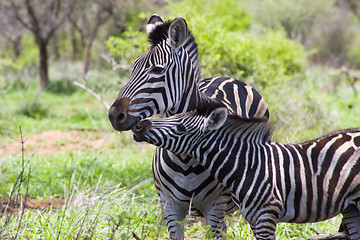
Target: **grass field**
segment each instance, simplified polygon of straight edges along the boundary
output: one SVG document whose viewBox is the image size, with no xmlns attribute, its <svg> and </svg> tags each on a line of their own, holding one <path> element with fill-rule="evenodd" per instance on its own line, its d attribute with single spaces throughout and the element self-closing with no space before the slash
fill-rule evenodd
<svg viewBox="0 0 360 240">
<path fill-rule="evenodd" d="M 134 239 L 132 233 L 141 239 L 159 239 L 167 237 L 167 231 L 160 213 L 158 198 L 152 181 L 151 164 L 154 148 L 150 145 L 134 143 L 130 132 L 118 133 L 113 130 L 107 118 L 107 109 L 94 97 L 82 89 L 75 89 L 68 93 L 55 93 L 51 91 L 40 92 L 33 87 L 18 89 L 9 89 L 0 93 L 0 197 L 1 201 L 0 238 L 13 239 Z M 335 89 L 325 89 L 324 84 L 314 90 L 324 107 L 323 112 L 328 112 L 328 119 L 319 119 L 318 122 L 332 122 L 331 127 L 318 128 L 290 126 L 274 124 L 276 139 L 286 142 L 290 141 L 295 142 L 340 128 L 360 127 L 360 97 L 344 82 Z M 341 215 L 329 221 L 311 224 L 279 224 L 277 231 L 277 239 L 302 239 L 314 235 L 312 228 L 319 232 L 336 232 L 340 223 Z M 254 239 L 248 225 L 245 224 L 240 215 L 237 213 L 227 217 L 228 225 L 228 239 Z M 206 233 L 207 228 L 197 219 L 187 218 L 186 239 L 204 239 L 209 237 Z M 117 95 L 119 89 L 110 89 L 101 93 L 107 102 L 111 103 Z M 283 116 L 291 122 L 298 116 Z"/>
</svg>

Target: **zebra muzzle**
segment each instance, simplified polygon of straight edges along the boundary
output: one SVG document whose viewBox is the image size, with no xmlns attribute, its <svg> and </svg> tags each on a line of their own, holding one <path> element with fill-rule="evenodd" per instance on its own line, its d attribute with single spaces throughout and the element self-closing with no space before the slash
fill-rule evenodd
<svg viewBox="0 0 360 240">
<path fill-rule="evenodd" d="M 134 140 L 138 142 L 147 141 L 146 133 L 151 127 L 151 121 L 146 119 L 144 120 L 142 120 L 135 125 L 132 129 L 134 136 Z"/>
<path fill-rule="evenodd" d="M 126 98 L 120 98 L 122 99 L 117 99 L 110 108 L 108 112 L 108 117 L 114 129 L 118 131 L 124 131 L 129 130 L 134 127 L 136 123 L 140 120 L 140 118 L 129 115 L 128 111 L 130 99 Z"/>
</svg>

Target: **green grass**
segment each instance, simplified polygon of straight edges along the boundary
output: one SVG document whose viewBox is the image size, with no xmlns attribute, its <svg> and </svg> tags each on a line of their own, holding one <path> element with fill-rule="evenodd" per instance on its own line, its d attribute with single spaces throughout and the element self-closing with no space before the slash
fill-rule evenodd
<svg viewBox="0 0 360 240">
<path fill-rule="evenodd" d="M 167 238 L 167 231 L 161 216 L 158 199 L 152 179 L 151 166 L 153 146 L 135 143 L 130 132 L 118 133 L 113 130 L 107 118 L 107 109 L 85 90 L 76 89 L 64 94 L 48 91 L 40 92 L 34 88 L 26 89 L 11 89 L 1 95 L 0 102 L 0 147 L 13 146 L 0 156 L 0 199 L 6 199 L 12 191 L 14 196 L 19 196 L 22 203 L 30 197 L 40 201 L 62 199 L 66 204 L 57 208 L 43 209 L 27 209 L 12 215 L 0 217 L 1 236 L 5 239 L 49 239 L 127 239 L 133 231 L 142 239 Z M 321 102 L 322 112 L 327 114 L 321 115 L 306 109 L 299 110 L 297 115 L 283 115 L 285 125 L 274 122 L 275 138 L 285 142 L 295 142 L 316 137 L 340 128 L 360 127 L 360 97 L 354 94 L 353 90 L 343 82 L 335 91 L 326 89 L 327 80 L 322 78 L 314 89 L 313 97 L 309 99 L 302 99 L 300 89 L 298 95 L 294 95 L 295 100 L 288 101 L 283 97 L 284 107 L 297 108 L 296 102 L 304 101 L 310 106 Z M 324 222 L 309 224 L 278 224 L 277 239 L 301 239 L 314 235 L 311 228 L 319 232 L 336 232 L 340 223 L 340 216 Z M 55 142 L 56 153 L 41 153 L 40 145 L 48 143 L 49 139 L 41 139 L 36 142 L 30 141 L 44 131 L 59 130 L 65 133 L 76 132 L 82 147 L 76 149 L 66 148 L 71 139 L 60 139 Z M 227 239 L 254 239 L 250 229 L 237 213 L 227 217 L 228 227 Z M 207 233 L 208 227 L 203 225 L 199 220 L 190 218 L 186 227 L 186 239 L 205 239 L 209 237 Z M 102 91 L 103 96 L 108 103 L 112 102 L 118 94 L 118 90 Z M 19 129 L 19 124 L 23 132 L 25 151 L 22 157 Z M 93 142 L 102 138 L 106 143 L 97 148 Z M 18 176 L 23 176 L 20 182 Z M 298 91 L 293 89 L 294 94 Z"/>
</svg>

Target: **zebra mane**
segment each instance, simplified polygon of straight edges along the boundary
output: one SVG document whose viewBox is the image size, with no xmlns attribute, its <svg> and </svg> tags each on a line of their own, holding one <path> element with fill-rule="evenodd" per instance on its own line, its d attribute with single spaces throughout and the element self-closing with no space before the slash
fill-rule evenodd
<svg viewBox="0 0 360 240">
<path fill-rule="evenodd" d="M 187 40 L 186 38 L 184 45 L 183 43 L 184 50 L 188 53 L 194 68 L 195 72 L 195 78 L 198 82 L 201 78 L 201 74 L 198 59 L 198 55 L 197 44 L 194 37 L 189 29 Z M 168 32 L 172 21 L 167 21 L 163 23 L 155 25 L 153 30 L 148 34 L 148 39 L 151 44 L 152 49 L 154 47 L 161 42 L 168 39 L 169 35 Z"/>
<path fill-rule="evenodd" d="M 267 118 L 245 118 L 235 115 L 229 115 L 227 120 L 224 125 L 227 125 L 233 128 L 235 127 L 241 129 L 245 128 L 254 127 L 253 131 L 257 131 L 261 133 L 261 137 L 260 140 L 262 143 L 266 143 L 272 141 L 271 137 L 272 137 L 273 133 L 273 129 L 271 124 L 269 123 Z"/>
<path fill-rule="evenodd" d="M 153 30 L 149 33 L 148 38 L 149 42 L 154 46 L 165 40 L 169 37 L 168 34 L 169 29 L 172 22 L 173 21 L 167 21 L 163 23 L 155 25 Z M 195 39 L 192 34 L 190 30 L 189 29 L 188 37 L 186 41 L 187 42 L 193 42 L 197 45 L 195 42 Z"/>
<path fill-rule="evenodd" d="M 151 32 L 149 33 L 148 38 L 149 42 L 153 45 L 151 46 L 155 46 L 159 43 L 168 38 L 168 32 L 171 22 L 172 21 L 167 21 L 162 24 L 157 24 Z"/>
<path fill-rule="evenodd" d="M 273 131 L 273 129 L 267 118 L 246 118 L 233 114 L 229 114 L 225 124 L 233 128 L 237 128 L 241 129 L 245 127 L 247 128 L 250 126 L 256 126 L 254 131 L 258 131 L 262 132 L 261 138 L 262 142 L 270 142 Z M 224 104 L 214 99 L 208 99 L 208 101 L 200 104 L 197 108 L 195 113 L 201 116 L 208 117 L 215 109 L 226 106 Z"/>
<path fill-rule="evenodd" d="M 204 101 L 200 101 L 196 109 L 196 114 L 200 115 L 201 116 L 208 117 L 211 113 L 212 112 L 216 109 L 221 107 L 225 107 L 226 106 L 222 103 L 214 99 L 209 98 L 205 98 Z"/>
</svg>

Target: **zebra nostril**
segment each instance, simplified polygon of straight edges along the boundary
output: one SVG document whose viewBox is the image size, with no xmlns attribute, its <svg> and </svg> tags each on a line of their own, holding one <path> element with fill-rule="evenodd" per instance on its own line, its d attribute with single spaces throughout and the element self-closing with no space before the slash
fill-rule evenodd
<svg viewBox="0 0 360 240">
<path fill-rule="evenodd" d="M 135 125 L 134 130 L 137 132 L 141 132 L 142 128 L 142 125 L 140 121 L 139 123 Z"/>
<path fill-rule="evenodd" d="M 133 131 L 138 133 L 142 132 L 146 132 L 151 126 L 151 121 L 147 120 L 143 120 L 139 122 L 133 127 Z"/>
</svg>

